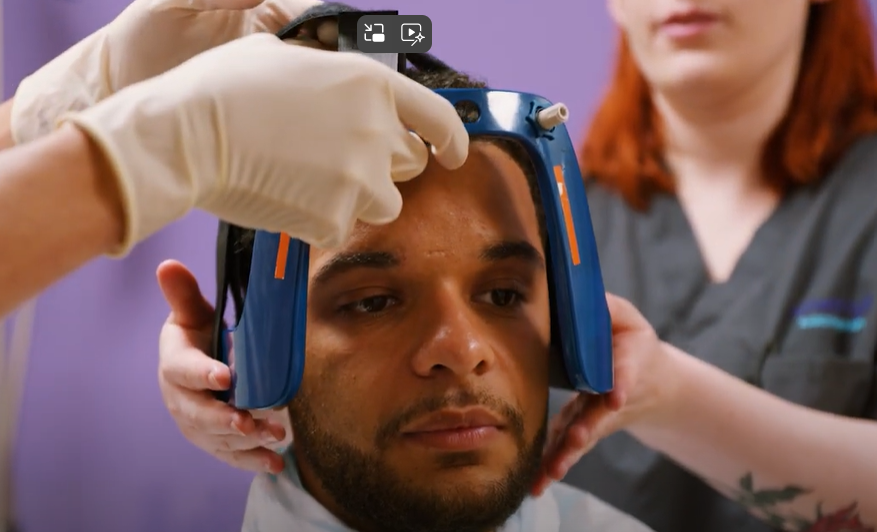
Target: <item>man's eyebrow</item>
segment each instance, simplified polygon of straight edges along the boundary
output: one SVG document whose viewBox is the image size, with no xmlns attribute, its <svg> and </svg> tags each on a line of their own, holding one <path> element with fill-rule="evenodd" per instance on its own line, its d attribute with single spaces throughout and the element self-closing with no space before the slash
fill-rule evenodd
<svg viewBox="0 0 877 532">
<path fill-rule="evenodd" d="M 502 241 L 490 245 L 484 248 L 481 254 L 481 258 L 486 261 L 495 262 L 511 259 L 516 259 L 524 261 L 540 268 L 545 268 L 545 261 L 543 256 L 533 245 L 526 241 Z"/>
<path fill-rule="evenodd" d="M 313 278 L 313 285 L 324 284 L 328 282 L 333 278 L 351 270 L 360 268 L 375 269 L 386 269 L 394 267 L 398 265 L 400 261 L 394 254 L 386 252 L 350 252 L 336 255 L 330 261 L 320 268 Z"/>
</svg>

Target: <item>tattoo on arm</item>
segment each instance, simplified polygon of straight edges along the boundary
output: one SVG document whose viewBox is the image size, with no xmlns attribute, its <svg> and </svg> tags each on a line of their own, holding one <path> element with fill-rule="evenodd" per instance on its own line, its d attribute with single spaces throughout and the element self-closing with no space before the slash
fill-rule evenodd
<svg viewBox="0 0 877 532">
<path fill-rule="evenodd" d="M 748 474 L 741 478 L 737 486 L 726 491 L 738 502 L 776 529 L 793 532 L 877 532 L 876 528 L 861 522 L 857 503 L 854 502 L 844 507 L 826 511 L 819 502 L 810 515 L 803 515 L 790 509 L 791 505 L 800 506 L 800 498 L 812 494 L 811 490 L 798 486 L 792 485 L 777 489 L 756 489 L 752 474 Z"/>
</svg>

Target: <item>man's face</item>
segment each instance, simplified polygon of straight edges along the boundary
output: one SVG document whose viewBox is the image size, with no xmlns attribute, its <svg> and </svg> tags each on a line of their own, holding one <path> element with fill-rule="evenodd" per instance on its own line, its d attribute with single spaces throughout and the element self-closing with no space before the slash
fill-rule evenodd
<svg viewBox="0 0 877 532">
<path fill-rule="evenodd" d="M 297 463 L 308 489 L 326 506 L 359 530 L 484 531 L 500 526 L 523 502 L 540 462 L 547 416 L 550 319 L 545 259 L 534 205 L 523 170 L 499 147 L 475 141 L 466 165 L 453 173 L 431 163 L 423 175 L 399 186 L 405 202 L 400 219 L 386 226 L 358 226 L 345 248 L 330 251 L 312 250 L 305 376 L 299 394 L 290 405 Z"/>
</svg>

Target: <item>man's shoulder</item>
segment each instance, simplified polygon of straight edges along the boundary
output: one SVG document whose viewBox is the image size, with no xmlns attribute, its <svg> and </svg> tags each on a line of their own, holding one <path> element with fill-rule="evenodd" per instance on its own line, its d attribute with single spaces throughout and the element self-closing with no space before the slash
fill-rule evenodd
<svg viewBox="0 0 877 532">
<path fill-rule="evenodd" d="M 557 504 L 560 517 L 560 532 L 580 532 L 590 530 L 597 530 L 609 532 L 654 532 L 653 530 L 633 517 L 604 502 L 600 499 L 589 493 L 564 483 L 554 483 L 550 489 Z"/>
</svg>

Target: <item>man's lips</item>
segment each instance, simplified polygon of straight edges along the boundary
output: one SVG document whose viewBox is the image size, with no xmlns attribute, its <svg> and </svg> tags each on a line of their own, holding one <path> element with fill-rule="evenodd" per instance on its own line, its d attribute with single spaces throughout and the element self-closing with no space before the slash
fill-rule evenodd
<svg viewBox="0 0 877 532">
<path fill-rule="evenodd" d="M 478 407 L 459 410 L 445 409 L 411 423 L 402 429 L 402 433 L 407 434 L 469 429 L 489 426 L 500 428 L 503 424 L 498 416 L 486 409 Z"/>
<path fill-rule="evenodd" d="M 486 445 L 502 432 L 505 426 L 498 416 L 483 408 L 471 408 L 463 410 L 443 410 L 412 423 L 402 430 L 402 435 L 406 441 L 428 447 L 451 451 L 458 451 L 474 450 Z"/>
</svg>

